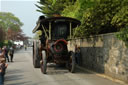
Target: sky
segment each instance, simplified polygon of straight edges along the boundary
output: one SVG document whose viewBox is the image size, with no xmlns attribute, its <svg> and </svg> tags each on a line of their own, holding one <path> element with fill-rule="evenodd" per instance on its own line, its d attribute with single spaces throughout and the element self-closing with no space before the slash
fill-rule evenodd
<svg viewBox="0 0 128 85">
<path fill-rule="evenodd" d="M 30 37 L 33 37 L 34 33 L 33 35 L 32 31 L 36 25 L 36 21 L 37 21 L 39 16 L 41 15 L 43 15 L 35 10 L 38 9 L 38 8 L 34 5 L 38 3 L 36 2 L 40 0 L 0 0 L 0 11 L 5 12 L 9 12 L 13 13 L 16 17 L 18 17 L 23 24 L 25 24 L 20 28 L 23 30 L 24 34 L 25 34 Z"/>
</svg>

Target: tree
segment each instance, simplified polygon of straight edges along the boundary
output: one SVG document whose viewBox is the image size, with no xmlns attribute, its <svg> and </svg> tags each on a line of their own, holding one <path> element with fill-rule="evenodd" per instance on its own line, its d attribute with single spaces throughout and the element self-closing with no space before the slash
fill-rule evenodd
<svg viewBox="0 0 128 85">
<path fill-rule="evenodd" d="M 128 0 L 122 0 L 119 8 L 119 12 L 118 10 L 115 15 L 112 19 L 111 23 L 113 26 L 117 26 L 115 27 L 121 29 L 122 28 L 126 28 L 128 25 Z"/>
<path fill-rule="evenodd" d="M 91 13 L 90 13 L 93 8 L 99 3 L 99 0 L 76 0 L 76 2 L 72 5 L 66 6 L 66 8 L 62 11 L 62 15 L 65 16 L 66 16 L 70 17 L 75 18 L 81 21 L 81 22 L 83 26 L 82 26 L 81 26 L 75 30 L 74 35 L 76 36 L 83 37 L 81 36 L 85 35 L 85 28 L 83 27 L 85 23 L 83 22 L 87 22 L 84 20 L 87 20 L 82 18 L 85 18 L 86 14 L 88 16 L 90 16 Z"/>
<path fill-rule="evenodd" d="M 65 16 L 71 17 L 81 20 L 83 16 L 83 13 L 89 8 L 90 8 L 94 7 L 97 3 L 98 2 L 100 1 L 98 0 L 76 0 L 74 3 L 74 4 L 66 6 L 66 8 L 64 8 L 63 12 L 62 10 L 62 15 Z"/>
<path fill-rule="evenodd" d="M 57 15 L 61 15 L 61 13 L 66 6 L 69 5 L 73 4 L 76 0 L 40 0 L 38 3 L 41 5 L 35 5 L 40 9 L 36 10 L 44 14 L 45 16 L 50 17 L 57 14 Z"/>
<path fill-rule="evenodd" d="M 0 26 L 3 30 L 6 34 L 7 33 L 5 36 L 6 39 L 12 39 L 13 41 L 12 36 L 13 35 L 20 30 L 22 30 L 20 28 L 23 24 L 20 20 L 11 13 L 4 12 L 0 12 Z M 10 36 L 11 36 L 11 37 L 10 38 Z"/>
<path fill-rule="evenodd" d="M 80 20 L 80 18 L 78 17 L 80 13 L 79 14 L 80 6 L 79 0 L 77 0 L 74 4 L 66 6 L 62 12 L 62 15 L 68 17 L 76 18 Z M 81 12 L 81 14 L 82 14 L 82 13 Z"/>
<path fill-rule="evenodd" d="M 5 33 L 1 27 L 0 30 L 0 42 L 2 42 L 3 41 L 5 37 Z"/>
<path fill-rule="evenodd" d="M 121 27 L 126 25 L 128 19 L 127 18 L 126 19 L 127 15 L 128 10 L 127 12 L 128 5 L 126 5 L 128 1 L 126 0 L 121 0 L 123 1 L 117 0 L 100 0 L 96 5 L 90 8 L 86 9 L 87 10 L 83 12 L 82 23 L 80 27 L 76 29 L 75 33 L 77 37 L 78 36 L 82 36 L 80 37 L 93 35 L 100 34 L 114 32 L 120 31 Z M 126 13 L 122 17 L 122 12 Z"/>
<path fill-rule="evenodd" d="M 6 31 L 10 28 L 16 30 L 20 29 L 18 28 L 21 27 L 23 24 L 18 18 L 14 16 L 14 14 L 7 12 L 0 12 L 0 27 L 4 29 Z"/>
<path fill-rule="evenodd" d="M 29 38 L 24 34 L 23 35 L 23 31 L 20 29 L 19 29 L 16 31 L 12 29 L 8 29 L 8 33 L 7 31 L 8 35 L 7 37 L 9 41 L 10 40 L 16 41 L 19 40 L 23 41 Z"/>
<path fill-rule="evenodd" d="M 11 41 L 20 40 L 24 40 L 28 38 L 28 37 L 25 36 L 25 34 L 23 34 L 23 32 L 21 28 L 20 27 L 24 24 L 16 17 L 15 16 L 15 15 L 11 13 L 4 12 L 0 12 L 0 46 L 5 45 L 9 45 L 10 40 Z"/>
</svg>

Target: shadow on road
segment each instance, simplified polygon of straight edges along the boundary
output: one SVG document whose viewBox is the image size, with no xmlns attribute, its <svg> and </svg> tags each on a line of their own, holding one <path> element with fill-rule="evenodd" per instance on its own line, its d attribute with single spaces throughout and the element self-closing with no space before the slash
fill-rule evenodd
<svg viewBox="0 0 128 85">
<path fill-rule="evenodd" d="M 22 79 L 22 75 L 19 75 L 15 74 L 17 75 L 12 75 L 6 76 L 5 81 L 9 81 L 20 80 Z"/>
<path fill-rule="evenodd" d="M 18 83 L 6 84 L 9 85 L 38 85 L 38 83 L 30 84 L 31 81 L 26 81 L 28 82 L 22 82 Z"/>
<path fill-rule="evenodd" d="M 65 65 L 57 65 L 52 63 L 51 65 L 51 63 L 47 65 L 47 75 L 57 75 L 70 73 L 68 69 L 68 68 L 65 67 Z M 76 67 L 75 73 L 72 74 L 94 74 L 87 71 L 80 70 L 80 69 Z"/>
<path fill-rule="evenodd" d="M 31 84 L 32 81 L 25 81 L 27 80 L 23 81 L 24 77 L 22 74 L 23 72 L 24 74 L 24 71 L 16 69 L 13 70 L 10 70 L 6 73 L 9 74 L 5 76 L 5 81 L 6 84 L 4 85 L 38 85 L 38 83 L 35 83 Z M 6 82 L 9 82 L 9 84 L 7 83 Z M 18 81 L 18 82 L 17 83 L 17 81 Z"/>
<path fill-rule="evenodd" d="M 13 70 L 6 71 L 8 72 L 5 74 L 9 74 L 5 76 L 5 81 L 11 81 L 18 80 L 22 79 L 22 75 L 20 74 L 20 75 L 18 74 L 23 72 L 22 70 L 15 69 Z"/>
</svg>

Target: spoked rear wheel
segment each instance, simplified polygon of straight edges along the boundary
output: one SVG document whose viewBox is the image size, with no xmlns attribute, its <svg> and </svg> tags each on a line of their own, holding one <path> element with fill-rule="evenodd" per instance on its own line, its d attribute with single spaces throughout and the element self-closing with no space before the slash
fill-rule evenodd
<svg viewBox="0 0 128 85">
<path fill-rule="evenodd" d="M 72 51 L 69 62 L 68 63 L 68 70 L 72 73 L 76 72 L 75 71 L 76 62 L 75 59 L 75 55 Z"/>
<path fill-rule="evenodd" d="M 41 72 L 44 74 L 46 74 L 47 64 L 46 51 L 42 51 L 42 56 L 41 67 L 40 65 L 41 69 Z"/>
</svg>

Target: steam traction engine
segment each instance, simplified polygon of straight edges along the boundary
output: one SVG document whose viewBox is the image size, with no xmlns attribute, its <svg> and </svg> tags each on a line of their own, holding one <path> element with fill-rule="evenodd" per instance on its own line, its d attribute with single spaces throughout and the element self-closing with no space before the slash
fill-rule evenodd
<svg viewBox="0 0 128 85">
<path fill-rule="evenodd" d="M 73 73 L 75 70 L 75 56 L 73 52 L 69 51 L 68 52 L 67 43 L 68 39 L 71 39 L 72 35 L 73 28 L 74 28 L 80 25 L 80 21 L 77 20 L 72 18 L 66 17 L 59 17 L 45 18 L 42 16 L 40 16 L 36 26 L 33 30 L 33 34 L 34 33 L 39 30 L 43 31 L 42 32 L 42 35 L 40 36 L 40 40 L 37 40 L 33 42 L 33 64 L 35 68 L 36 68 L 40 67 L 42 72 L 42 73 L 46 74 L 47 64 L 48 63 L 52 62 L 58 64 L 65 64 L 67 67 L 69 71 Z"/>
</svg>

